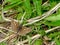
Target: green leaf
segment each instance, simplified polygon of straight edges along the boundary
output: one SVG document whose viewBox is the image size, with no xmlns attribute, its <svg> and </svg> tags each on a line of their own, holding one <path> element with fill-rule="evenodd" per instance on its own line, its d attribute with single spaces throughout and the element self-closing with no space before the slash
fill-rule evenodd
<svg viewBox="0 0 60 45">
<path fill-rule="evenodd" d="M 8 4 L 5 8 L 4 6 L 4 11 L 12 8 L 22 3 L 21 1 L 14 1 L 14 2 L 9 5 Z"/>
<path fill-rule="evenodd" d="M 52 39 L 53 38 L 58 37 L 56 36 L 60 35 L 60 32 L 56 32 L 49 34 L 49 36 L 48 37 Z"/>
<path fill-rule="evenodd" d="M 27 36 L 29 45 L 31 45 L 31 37 Z"/>
<path fill-rule="evenodd" d="M 44 30 L 40 30 L 39 33 L 40 34 L 42 35 L 40 36 L 44 36 L 46 34 Z"/>
<path fill-rule="evenodd" d="M 52 8 L 58 3 L 54 0 L 49 0 L 50 4 L 50 7 Z"/>
<path fill-rule="evenodd" d="M 51 21 L 60 21 L 60 14 L 52 16 L 51 16 L 47 18 L 46 19 L 46 20 Z"/>
<path fill-rule="evenodd" d="M 20 20 L 22 16 L 22 14 L 20 12 L 17 16 L 17 20 Z"/>
<path fill-rule="evenodd" d="M 41 39 L 37 39 L 34 43 L 33 45 L 42 45 L 42 41 L 43 42 Z"/>
<path fill-rule="evenodd" d="M 25 0 L 24 5 L 26 13 L 27 13 L 25 17 L 28 19 L 29 18 L 30 18 L 32 11 L 30 3 L 30 0 Z"/>
<path fill-rule="evenodd" d="M 41 8 L 42 0 L 33 0 L 34 5 L 38 15 L 41 15 L 41 11 L 42 13 Z"/>
<path fill-rule="evenodd" d="M 55 26 L 60 26 L 60 14 L 52 16 L 46 18 L 45 20 L 47 21 L 43 22 L 48 25 Z"/>
<path fill-rule="evenodd" d="M 1 43 L 0 44 L 1 45 L 8 45 L 4 42 L 3 42 Z"/>
<path fill-rule="evenodd" d="M 4 22 L 5 20 L 4 21 L 1 15 L 0 16 L 0 22 Z"/>
<path fill-rule="evenodd" d="M 60 41 L 57 39 L 55 39 L 56 45 L 60 45 Z"/>
</svg>

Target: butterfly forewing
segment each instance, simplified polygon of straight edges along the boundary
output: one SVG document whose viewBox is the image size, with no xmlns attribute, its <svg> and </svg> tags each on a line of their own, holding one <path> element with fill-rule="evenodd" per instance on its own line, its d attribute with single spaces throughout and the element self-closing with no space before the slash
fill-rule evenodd
<svg viewBox="0 0 60 45">
<path fill-rule="evenodd" d="M 31 32 L 31 28 L 26 27 L 22 27 L 22 28 L 18 33 L 23 36 L 24 35 L 25 35 L 30 32 Z"/>
<path fill-rule="evenodd" d="M 17 30 L 19 25 L 16 21 L 15 22 L 12 18 L 11 25 L 13 31 L 17 32 Z"/>
</svg>

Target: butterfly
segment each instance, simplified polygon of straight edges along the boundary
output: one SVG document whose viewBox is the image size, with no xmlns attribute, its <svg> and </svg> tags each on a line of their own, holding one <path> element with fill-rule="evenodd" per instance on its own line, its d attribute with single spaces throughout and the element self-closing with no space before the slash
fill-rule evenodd
<svg viewBox="0 0 60 45">
<path fill-rule="evenodd" d="M 15 19 L 11 19 L 11 25 L 12 31 L 16 32 L 18 33 L 12 33 L 10 37 L 9 38 L 7 43 L 9 44 L 12 39 L 17 38 L 20 34 L 20 36 L 24 36 L 28 33 L 32 31 L 31 28 L 23 26 L 21 25 L 23 24 L 18 24 L 20 23 L 13 20 Z"/>
<path fill-rule="evenodd" d="M 22 35 L 22 36 L 27 34 L 27 33 L 31 32 L 31 28 L 23 26 L 21 26 L 23 25 L 18 23 L 20 22 L 17 22 L 12 19 L 11 24 L 12 30 L 15 32 L 17 32 L 17 34 Z"/>
</svg>

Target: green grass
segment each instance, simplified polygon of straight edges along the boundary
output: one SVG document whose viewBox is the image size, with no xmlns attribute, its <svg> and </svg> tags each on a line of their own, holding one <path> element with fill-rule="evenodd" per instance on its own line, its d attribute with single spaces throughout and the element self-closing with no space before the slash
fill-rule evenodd
<svg viewBox="0 0 60 45">
<path fill-rule="evenodd" d="M 15 11 L 16 12 L 17 11 L 18 12 L 14 18 L 18 20 L 21 20 L 21 18 L 23 15 L 26 12 L 25 16 L 23 21 L 23 26 L 24 24 L 28 23 L 26 22 L 28 19 L 34 18 L 34 17 L 37 17 L 37 16 L 42 16 L 42 14 L 52 9 L 56 5 L 60 2 L 60 0 L 49 0 L 49 4 L 43 6 L 42 5 L 44 2 L 42 2 L 43 0 L 5 0 L 4 11 L 9 11 L 9 10 L 13 10 L 13 13 Z M 32 29 L 33 31 L 31 33 L 29 33 L 30 36 L 32 36 L 33 34 L 42 34 L 42 36 L 46 35 L 51 38 L 51 39 L 54 38 L 53 40 L 56 42 L 56 45 L 59 45 L 60 43 L 59 43 L 60 40 L 58 40 L 58 38 L 57 39 L 55 39 L 58 35 L 60 36 L 60 31 L 59 32 L 58 31 L 55 32 L 55 31 L 53 33 L 49 33 L 49 35 L 48 34 L 45 34 L 45 32 L 44 32 L 45 30 L 43 29 L 42 24 L 47 25 L 49 30 L 51 27 L 54 27 L 54 26 L 60 26 L 60 8 L 55 13 L 51 14 L 52 15 L 42 20 L 41 20 L 41 22 L 40 21 L 31 25 L 27 25 L 33 28 Z M 38 39 L 35 41 L 34 45 L 37 45 L 38 44 L 38 45 L 42 45 L 43 41 L 42 39 Z M 4 42 L 0 43 L 0 45 L 6 45 L 6 43 L 4 43 Z M 3 20 L 0 14 L 0 21 L 2 21 Z M 30 40 L 30 37 L 28 37 L 29 41 L 32 41 Z M 8 12 L 7 14 L 11 12 Z M 31 43 L 31 42 L 28 42 Z M 33 10 L 35 10 L 33 11 Z M 32 34 L 32 33 L 34 33 Z M 8 4 L 7 3 L 8 3 Z M 7 5 L 6 5 L 7 4 Z M 50 28 L 49 27 L 50 27 Z"/>
</svg>

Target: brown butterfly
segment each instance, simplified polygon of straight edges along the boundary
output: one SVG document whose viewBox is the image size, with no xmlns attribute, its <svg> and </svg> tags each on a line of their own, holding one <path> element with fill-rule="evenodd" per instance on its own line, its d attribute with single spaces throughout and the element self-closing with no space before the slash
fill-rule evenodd
<svg viewBox="0 0 60 45">
<path fill-rule="evenodd" d="M 31 28 L 23 26 L 17 22 L 12 19 L 11 24 L 12 30 L 16 32 L 20 35 L 22 35 L 22 36 L 27 34 L 27 33 L 31 32 Z"/>
<path fill-rule="evenodd" d="M 25 35 L 30 32 L 31 32 L 31 28 L 26 27 L 19 24 L 18 22 L 14 21 L 14 19 L 11 19 L 11 26 L 13 31 L 18 33 L 16 34 L 17 33 L 12 33 L 7 42 L 9 44 L 11 40 L 18 37 L 18 35 L 24 36 Z"/>
</svg>

